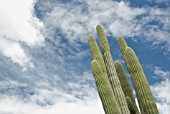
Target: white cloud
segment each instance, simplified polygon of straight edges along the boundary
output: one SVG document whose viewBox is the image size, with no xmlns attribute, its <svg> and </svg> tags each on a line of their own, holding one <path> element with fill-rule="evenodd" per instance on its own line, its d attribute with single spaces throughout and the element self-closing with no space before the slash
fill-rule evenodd
<svg viewBox="0 0 170 114">
<path fill-rule="evenodd" d="M 0 52 L 7 57 L 12 59 L 13 62 L 17 63 L 21 66 L 27 68 L 30 63 L 30 59 L 23 49 L 20 44 L 20 42 L 23 42 L 30 46 L 38 45 L 42 43 L 44 39 L 40 32 L 41 27 L 43 27 L 43 26 L 42 22 L 35 17 L 33 9 L 35 0 L 0 0 L 0 32 Z"/>
<path fill-rule="evenodd" d="M 170 110 L 170 99 L 169 95 L 170 87 L 170 71 L 165 71 L 160 68 L 161 67 L 155 66 L 154 73 L 155 75 L 160 77 L 164 79 L 162 81 L 151 86 L 151 89 L 153 93 L 156 100 L 157 104 L 160 114 L 169 114 Z M 156 78 L 158 78 L 157 76 Z"/>
<path fill-rule="evenodd" d="M 157 104 L 160 114 L 169 114 L 170 110 L 170 99 L 169 95 L 170 87 L 170 81 L 167 77 L 167 79 L 163 81 L 160 83 L 155 84 L 151 86 L 152 91 L 157 101 Z"/>
<path fill-rule="evenodd" d="M 18 63 L 20 65 L 24 67 L 24 69 L 28 68 L 32 68 L 33 66 L 34 65 L 30 62 L 31 58 L 28 57 L 25 52 L 23 48 L 22 50 L 22 48 L 18 42 L 15 42 L 1 38 L 0 41 L 0 52 L 7 57 L 11 58 L 11 59 L 14 63 Z"/>
<path fill-rule="evenodd" d="M 82 41 L 87 41 L 87 36 L 91 33 L 95 33 L 95 28 L 97 24 L 106 24 L 106 28 L 104 29 L 108 32 L 112 32 L 115 36 L 124 35 L 130 36 L 134 36 L 134 32 L 133 34 L 132 31 L 137 31 L 137 28 L 138 30 L 140 26 L 136 25 L 135 21 L 134 23 L 133 21 L 136 16 L 141 14 L 145 11 L 142 9 L 135 8 L 131 8 L 124 2 L 118 2 L 107 0 L 109 1 L 104 1 L 96 0 L 92 2 L 88 0 L 86 1 L 80 1 L 81 5 L 77 5 L 75 6 L 74 4 L 75 0 L 72 4 L 71 2 L 63 4 L 61 3 L 57 3 L 52 11 L 46 14 L 44 21 L 47 31 L 47 36 L 48 36 L 55 33 L 56 28 L 61 29 L 61 32 L 72 42 L 77 40 Z M 46 6 L 49 7 L 51 6 Z"/>
<path fill-rule="evenodd" d="M 162 103 L 157 103 L 157 105 L 159 109 L 159 113 L 162 114 L 169 114 L 170 110 L 170 104 Z"/>
<path fill-rule="evenodd" d="M 104 111 L 102 107 L 102 104 L 99 98 L 98 94 L 96 90 L 89 81 L 94 81 L 92 78 L 92 74 L 87 72 L 82 73 L 82 77 L 76 75 L 72 76 L 77 78 L 72 78 L 72 80 L 63 80 L 62 77 L 57 75 L 53 77 L 53 76 L 48 75 L 48 78 L 48 79 L 42 79 L 45 77 L 41 78 L 36 81 L 36 84 L 32 84 L 28 83 L 31 79 L 36 80 L 33 75 L 26 80 L 30 80 L 27 82 L 23 83 L 17 80 L 6 79 L 0 84 L 2 91 L 4 87 L 6 91 L 5 93 L 1 93 L 0 98 L 0 114 L 54 114 L 63 114 L 72 113 L 77 114 L 82 113 L 80 114 L 95 113 L 104 114 Z M 48 80 L 49 78 L 52 81 L 48 82 Z M 57 84 L 55 85 L 52 84 Z"/>
<path fill-rule="evenodd" d="M 163 42 L 166 43 L 164 47 L 166 50 L 170 50 L 170 41 L 169 39 L 170 33 L 168 32 L 170 27 L 169 18 L 170 17 L 169 13 L 170 9 L 168 8 L 164 9 L 153 7 L 144 7 L 138 8 L 132 7 L 127 3 L 122 1 L 118 2 L 110 0 L 104 1 L 99 0 L 95 0 L 92 2 L 89 0 L 83 1 L 85 0 L 74 0 L 71 2 L 62 3 L 54 1 L 55 5 L 48 5 L 40 8 L 44 11 L 44 15 L 43 21 L 45 24 L 47 36 L 52 36 L 56 35 L 56 29 L 60 31 L 68 40 L 72 42 L 79 41 L 87 42 L 87 36 L 90 34 L 96 34 L 95 28 L 97 24 L 102 24 L 107 34 L 107 35 L 120 36 L 135 38 L 142 37 L 144 41 L 152 42 L 154 45 L 156 41 L 159 44 Z M 49 7 L 54 7 L 49 11 L 45 12 L 44 10 Z"/>
<path fill-rule="evenodd" d="M 149 0 L 147 1 L 158 3 L 163 3 L 168 4 L 169 1 L 167 0 Z"/>
<path fill-rule="evenodd" d="M 67 102 L 56 102 L 56 104 L 51 106 L 45 107 L 41 107 L 36 105 L 36 104 L 28 102 L 29 103 L 25 103 L 14 97 L 8 97 L 1 99 L 0 100 L 1 101 L 0 104 L 1 107 L 0 112 L 2 114 L 36 114 L 67 114 L 71 113 L 78 114 L 85 114 L 89 113 L 89 114 L 93 113 L 104 114 L 104 112 L 101 107 L 99 99 L 96 99 L 92 101 L 89 101 L 88 104 L 84 104 L 82 101 L 81 103 L 75 102 L 71 103 Z"/>
<path fill-rule="evenodd" d="M 1 109 L 0 110 L 0 114 L 6 114 L 10 113 L 15 114 L 64 114 L 72 113 L 77 114 L 82 113 L 80 114 L 94 113 L 98 114 L 96 113 L 104 114 L 104 110 L 103 110 L 101 101 L 100 100 L 96 90 L 92 87 L 90 87 L 89 83 L 85 82 L 90 79 L 86 77 L 81 81 L 77 82 L 66 82 L 62 85 L 70 89 L 64 91 L 63 87 L 51 87 L 49 83 L 39 81 L 37 85 L 40 86 L 34 90 L 36 90 L 35 94 L 32 95 L 28 98 L 27 94 L 23 99 L 18 99 L 20 98 L 16 95 L 12 96 L 7 95 L 5 96 L 1 95 L 0 98 L 0 105 Z M 16 87 L 19 86 L 17 81 L 10 81 L 10 83 L 16 85 Z M 63 83 L 62 79 L 57 80 Z M 7 81 L 4 85 L 8 85 Z M 86 76 L 86 72 L 85 75 Z"/>
<path fill-rule="evenodd" d="M 158 76 L 166 77 L 170 76 L 170 71 L 164 71 L 160 69 L 162 68 L 155 66 L 154 73 L 157 77 Z"/>
</svg>

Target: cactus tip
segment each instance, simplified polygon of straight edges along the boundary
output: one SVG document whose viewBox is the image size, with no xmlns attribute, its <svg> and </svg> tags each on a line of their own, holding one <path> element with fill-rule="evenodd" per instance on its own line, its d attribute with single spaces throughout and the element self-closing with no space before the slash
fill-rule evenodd
<svg viewBox="0 0 170 114">
<path fill-rule="evenodd" d="M 89 38 L 90 37 L 95 37 L 91 34 L 87 37 Z"/>
<path fill-rule="evenodd" d="M 122 36 L 118 36 L 117 38 L 118 42 L 119 40 L 123 40 L 124 38 Z"/>
<path fill-rule="evenodd" d="M 117 59 L 115 62 L 115 65 L 120 63 L 119 59 L 118 61 Z"/>
<path fill-rule="evenodd" d="M 101 25 L 97 25 L 96 27 L 97 31 L 99 29 L 103 29 Z"/>
<path fill-rule="evenodd" d="M 88 42 L 94 39 L 94 36 L 93 35 L 89 35 L 88 38 Z"/>
<path fill-rule="evenodd" d="M 94 66 L 92 65 L 97 64 L 97 60 L 92 60 L 91 65 Z"/>
<path fill-rule="evenodd" d="M 118 60 L 116 61 L 115 62 L 115 67 L 116 67 L 120 68 L 122 65 L 120 61 Z"/>
</svg>

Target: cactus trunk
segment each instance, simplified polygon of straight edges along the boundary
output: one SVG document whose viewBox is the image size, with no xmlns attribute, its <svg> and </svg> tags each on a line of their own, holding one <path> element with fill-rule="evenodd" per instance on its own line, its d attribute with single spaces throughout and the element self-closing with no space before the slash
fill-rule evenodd
<svg viewBox="0 0 170 114">
<path fill-rule="evenodd" d="M 134 105 L 135 110 L 136 110 L 135 114 L 140 114 L 137 106 L 135 100 L 135 96 L 134 98 L 133 92 L 131 88 L 130 84 L 127 77 L 122 65 L 119 61 L 116 61 L 115 64 L 116 71 L 119 79 L 121 83 L 121 86 L 125 95 L 125 97 L 130 97 L 130 98 L 132 101 Z"/>
</svg>

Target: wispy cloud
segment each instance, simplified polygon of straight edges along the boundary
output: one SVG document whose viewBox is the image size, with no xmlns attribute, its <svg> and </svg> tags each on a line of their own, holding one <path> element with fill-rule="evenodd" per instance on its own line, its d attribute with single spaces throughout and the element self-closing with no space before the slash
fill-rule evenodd
<svg viewBox="0 0 170 114">
<path fill-rule="evenodd" d="M 170 99 L 169 95 L 170 87 L 170 81 L 168 77 L 167 79 L 163 81 L 160 83 L 155 84 L 151 86 L 151 88 L 155 97 L 156 101 L 157 101 L 157 105 L 159 109 L 160 114 L 169 114 L 170 110 Z"/>
<path fill-rule="evenodd" d="M 164 71 L 159 67 L 155 66 L 154 73 L 156 76 L 166 77 L 166 78 L 170 76 L 170 71 Z"/>
<path fill-rule="evenodd" d="M 0 113 L 3 114 L 54 114 L 58 113 L 59 114 L 63 114 L 72 113 L 77 114 L 81 113 L 82 114 L 93 113 L 97 113 L 104 114 L 104 112 L 101 107 L 99 99 L 94 100 L 87 104 L 82 102 L 62 102 L 58 101 L 58 103 L 56 98 L 55 103 L 55 105 L 53 105 L 46 107 L 41 107 L 33 103 L 29 102 L 26 103 L 14 97 L 5 97 L 2 99 L 1 97 L 0 102 L 1 100 L 0 104 L 1 108 Z"/>
<path fill-rule="evenodd" d="M 104 114 L 104 109 L 103 111 L 102 105 L 96 90 L 94 87 L 90 86 L 90 83 L 86 83 L 91 80 L 91 75 L 87 73 L 84 73 L 83 77 L 77 81 L 67 81 L 67 82 L 59 77 L 56 76 L 55 81 L 55 83 L 59 85 L 57 86 L 53 86 L 53 82 L 49 83 L 45 81 L 42 81 L 38 80 L 37 85 L 31 86 L 34 88 L 28 88 L 28 85 L 25 83 L 22 84 L 21 82 L 13 81 L 7 81 L 1 82 L 1 87 L 5 87 L 11 89 L 11 90 L 12 94 L 4 94 L 6 95 L 1 94 L 0 97 L 0 113 L 5 114 L 11 113 L 14 114 L 38 114 L 36 113 L 47 114 L 47 113 L 51 114 L 60 113 L 58 114 L 71 113 L 77 114 L 82 113 L 82 114 L 91 113 L 99 113 Z M 18 93 L 17 94 L 12 92 L 12 87 L 17 88 L 21 88 L 17 91 Z M 22 88 L 25 87 L 27 91 L 24 93 L 22 93 Z M 29 91 L 33 91 L 30 94 Z M 23 95 L 23 97 L 19 97 Z M 8 90 L 7 93 L 9 92 Z"/>
<path fill-rule="evenodd" d="M 164 79 L 160 82 L 158 82 L 152 85 L 151 88 L 151 89 L 153 93 L 156 101 L 157 101 L 157 105 L 159 109 L 160 114 L 169 114 L 170 110 L 170 99 L 169 95 L 170 87 L 170 71 L 166 70 L 167 71 L 162 70 L 162 68 L 157 66 L 155 66 L 154 71 L 154 75 L 156 75 L 155 79 L 156 78 L 160 78 Z"/>
<path fill-rule="evenodd" d="M 104 113 L 101 106 L 101 103 L 94 85 L 94 80 L 92 74 L 86 66 L 88 66 L 87 63 L 83 65 L 82 60 L 91 53 L 86 51 L 87 50 L 82 51 L 82 49 L 73 46 L 69 43 L 64 42 L 60 42 L 58 46 L 54 39 L 50 40 L 45 40 L 44 45 L 38 48 L 27 47 L 32 61 L 34 64 L 34 69 L 29 69 L 23 72 L 14 65 L 8 64 L 8 60 L 7 62 L 5 58 L 1 63 L 0 66 L 3 69 L 0 69 L 0 76 L 1 80 L 0 89 L 0 101 L 3 103 L 0 103 L 0 107 L 5 105 L 10 107 L 13 106 L 17 106 L 11 108 L 11 111 L 7 110 L 9 108 L 0 109 L 0 113 L 9 113 L 16 114 L 20 113 L 25 114 L 29 113 L 30 114 L 39 113 L 39 112 L 43 114 L 48 113 L 53 114 L 53 111 L 60 113 L 70 113 L 68 112 L 79 113 L 83 112 L 92 113 Z M 1 64 L 6 64 L 5 67 Z M 79 111 L 76 110 L 78 107 Z M 62 108 L 60 107 L 65 106 Z"/>
<path fill-rule="evenodd" d="M 166 0 L 149 0 L 147 1 L 153 2 L 153 1 L 157 3 L 168 3 L 170 1 Z"/>
<path fill-rule="evenodd" d="M 15 63 L 17 63 L 21 66 L 25 68 L 30 67 L 32 67 L 31 59 L 30 58 L 20 44 L 21 42 L 25 43 L 30 46 L 38 45 L 42 43 L 43 41 L 44 40 L 40 30 L 41 30 L 41 27 L 43 27 L 43 23 L 37 18 L 34 15 L 34 9 L 35 0 L 12 0 L 14 1 L 8 0 L 1 0 L 0 3 L 0 32 L 0 53 L 9 58 Z"/>
<path fill-rule="evenodd" d="M 169 20 L 170 16 L 169 13 L 170 9 L 168 8 L 162 9 L 164 8 L 150 7 L 140 7 L 142 8 L 130 7 L 130 3 L 122 2 L 124 1 L 118 2 L 109 0 L 105 1 L 97 0 L 92 1 L 88 0 L 84 1 L 74 0 L 71 2 L 54 2 L 55 5 L 50 4 L 50 0 L 48 4 L 42 6 L 44 7 L 39 7 L 39 11 L 45 15 L 42 18 L 45 24 L 46 32 L 46 36 L 50 37 L 50 36 L 54 37 L 55 35 L 59 40 L 59 37 L 55 34 L 61 34 L 65 36 L 68 40 L 72 42 L 79 41 L 86 42 L 89 34 L 95 34 L 95 26 L 98 24 L 102 24 L 107 34 L 107 35 L 111 35 L 115 37 L 120 36 L 128 37 L 133 38 L 142 38 L 144 41 L 151 42 L 154 44 L 158 44 L 165 43 L 162 49 L 170 50 L 170 41 L 168 37 L 170 36 L 169 30 L 170 26 Z M 49 9 L 50 6 L 50 11 Z"/>
</svg>

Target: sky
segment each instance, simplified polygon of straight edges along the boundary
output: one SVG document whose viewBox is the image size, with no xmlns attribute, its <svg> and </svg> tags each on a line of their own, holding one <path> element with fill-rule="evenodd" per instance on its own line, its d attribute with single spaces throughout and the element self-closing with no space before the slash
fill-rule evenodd
<svg viewBox="0 0 170 114">
<path fill-rule="evenodd" d="M 103 26 L 109 42 L 112 56 L 114 61 L 119 60 L 122 62 L 132 87 L 133 87 L 130 77 L 124 64 L 117 40 L 117 36 L 123 36 L 129 45 L 135 52 L 143 68 L 151 88 L 154 97 L 158 107 L 160 114 L 169 114 L 170 110 L 170 53 L 170 1 L 168 0 L 111 0 L 28 0 L 0 0 L 0 114 L 66 114 L 70 113 L 79 114 L 104 114 L 104 112 L 97 90 L 91 69 L 91 63 L 92 57 L 87 42 L 87 38 L 90 34 L 94 35 L 98 43 L 97 33 L 95 27 L 99 24 Z"/>
</svg>

